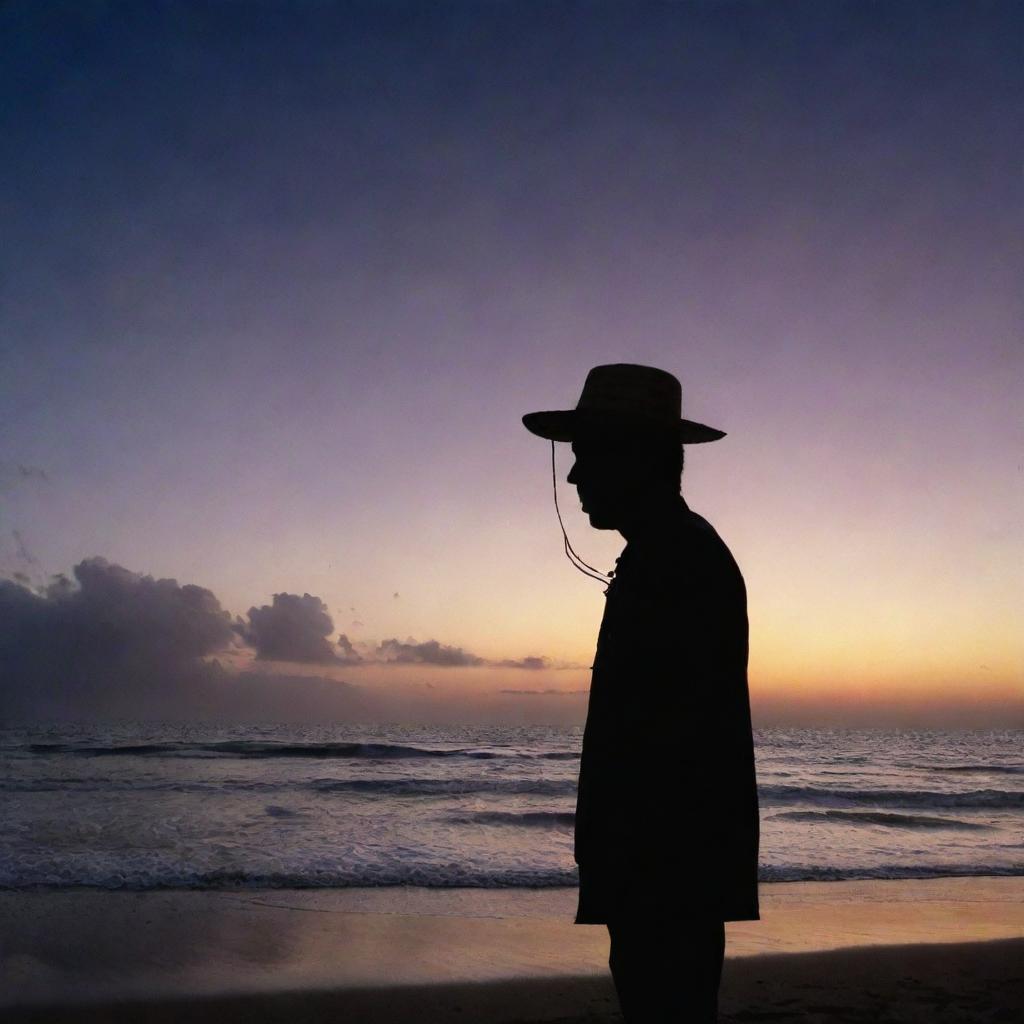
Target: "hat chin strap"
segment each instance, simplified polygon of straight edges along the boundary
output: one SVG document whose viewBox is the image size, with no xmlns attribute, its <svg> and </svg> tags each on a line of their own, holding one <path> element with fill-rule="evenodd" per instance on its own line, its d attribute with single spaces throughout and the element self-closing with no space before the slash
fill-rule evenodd
<svg viewBox="0 0 1024 1024">
<path fill-rule="evenodd" d="M 608 573 L 604 573 L 584 561 L 575 551 L 570 544 L 559 509 L 557 494 L 557 484 L 555 454 L 555 442 L 552 438 L 551 446 L 552 481 L 554 501 L 556 512 L 563 536 L 565 553 L 571 564 L 583 574 L 607 585 L 611 582 L 615 574 L 614 570 Z"/>
</svg>

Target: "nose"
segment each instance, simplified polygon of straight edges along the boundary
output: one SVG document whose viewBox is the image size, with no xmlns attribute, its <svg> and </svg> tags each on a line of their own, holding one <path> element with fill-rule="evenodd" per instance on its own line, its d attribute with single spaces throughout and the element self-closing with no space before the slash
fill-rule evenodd
<svg viewBox="0 0 1024 1024">
<path fill-rule="evenodd" d="M 577 463 L 574 462 L 566 479 L 568 483 L 575 484 L 578 482 L 577 467 Z"/>
</svg>

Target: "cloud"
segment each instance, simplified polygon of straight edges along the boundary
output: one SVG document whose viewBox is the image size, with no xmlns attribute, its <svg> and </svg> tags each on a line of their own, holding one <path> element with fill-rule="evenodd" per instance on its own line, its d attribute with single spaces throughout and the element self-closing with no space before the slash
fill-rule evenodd
<svg viewBox="0 0 1024 1024">
<path fill-rule="evenodd" d="M 247 624 L 239 619 L 234 628 L 256 651 L 256 659 L 319 664 L 350 664 L 360 660 L 345 636 L 338 640 L 343 654 L 339 654 L 328 639 L 334 630 L 333 621 L 324 602 L 316 596 L 306 593 L 300 596 L 296 594 L 280 593 L 273 595 L 272 604 L 249 608 Z"/>
<path fill-rule="evenodd" d="M 364 660 L 358 653 L 349 639 L 346 634 L 340 634 L 337 643 L 342 653 L 336 657 L 338 662 L 348 665 L 360 663 Z"/>
<path fill-rule="evenodd" d="M 161 711 L 183 696 L 198 697 L 201 678 L 211 669 L 202 659 L 231 645 L 233 638 L 231 619 L 211 591 L 198 586 L 136 573 L 98 557 L 84 559 L 73 568 L 74 581 L 59 573 L 41 590 L 32 590 L 21 580 L 0 579 L 0 708 L 5 716 L 40 712 L 58 715 L 79 710 L 102 717 L 105 713 L 128 709 Z"/>
<path fill-rule="evenodd" d="M 507 659 L 494 662 L 497 666 L 502 667 L 517 668 L 529 670 L 537 670 L 550 667 L 549 659 L 539 656 L 528 656 L 521 659 Z"/>
<path fill-rule="evenodd" d="M 419 644 L 412 640 L 404 643 L 396 639 L 386 639 L 379 644 L 376 653 L 379 660 L 386 663 L 405 664 L 422 664 L 452 667 L 482 665 L 487 663 L 486 660 L 470 653 L 459 647 L 444 645 L 435 640 L 429 640 Z"/>
<path fill-rule="evenodd" d="M 232 617 L 208 588 L 138 573 L 99 557 L 82 559 L 69 575 L 53 574 L 45 585 L 33 586 L 25 572 L 0 580 L 0 721 L 123 719 L 225 721 L 402 721 L 412 716 L 425 721 L 486 721 L 525 720 L 515 696 L 471 695 L 457 687 L 441 691 L 428 682 L 412 688 L 400 678 L 384 687 L 366 687 L 328 677 L 312 667 L 365 664 L 441 666 L 445 668 L 502 665 L 526 668 L 549 664 L 539 656 L 497 662 L 436 640 L 387 639 L 375 647 L 354 644 L 344 633 L 332 642 L 333 625 L 322 601 L 314 595 L 274 594 L 272 604 L 251 608 L 246 621 Z M 308 664 L 307 671 L 285 671 L 265 665 L 270 659 Z M 257 658 L 239 672 L 238 657 L 251 643 Z"/>
<path fill-rule="evenodd" d="M 411 638 L 404 642 L 393 638 L 382 641 L 374 651 L 371 660 L 383 664 L 419 664 L 448 667 L 487 666 L 528 670 L 537 670 L 562 667 L 545 657 L 534 655 L 518 659 L 488 659 L 474 654 L 458 646 L 446 645 L 434 640 L 418 643 Z"/>
<path fill-rule="evenodd" d="M 374 721 L 389 713 L 389 706 L 362 687 L 331 678 L 250 670 L 239 672 L 226 670 L 217 657 L 238 649 L 237 625 L 209 589 L 168 579 L 155 579 L 94 556 L 74 565 L 73 578 L 57 573 L 44 588 L 31 589 L 26 578 L 0 579 L 0 721 L 130 718 L 238 721 L 350 719 Z M 276 594 L 274 607 L 301 608 L 306 622 L 317 621 L 310 611 L 317 599 L 280 602 Z M 360 659 L 345 636 L 340 637 L 337 664 Z M 255 616 L 261 628 L 270 622 L 270 638 L 283 621 L 292 626 L 292 620 L 278 612 L 277 617 Z M 293 640 L 300 630 L 279 628 L 279 634 Z"/>
</svg>

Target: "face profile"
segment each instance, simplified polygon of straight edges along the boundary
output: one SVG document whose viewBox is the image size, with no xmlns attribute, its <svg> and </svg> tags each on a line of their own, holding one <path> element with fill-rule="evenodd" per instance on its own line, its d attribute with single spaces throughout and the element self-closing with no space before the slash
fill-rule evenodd
<svg viewBox="0 0 1024 1024">
<path fill-rule="evenodd" d="M 671 437 L 653 436 L 594 436 L 576 438 L 571 445 L 575 460 L 566 480 L 575 486 L 584 512 L 588 515 L 592 528 L 603 530 L 616 530 L 634 520 L 644 511 L 679 492 L 679 469 L 677 463 L 682 457 L 678 444 Z"/>
<path fill-rule="evenodd" d="M 631 474 L 630 461 L 622 445 L 615 445 L 607 441 L 581 439 L 571 443 L 575 460 L 566 480 L 576 487 L 582 509 L 588 516 L 594 529 L 615 529 L 629 510 Z"/>
</svg>

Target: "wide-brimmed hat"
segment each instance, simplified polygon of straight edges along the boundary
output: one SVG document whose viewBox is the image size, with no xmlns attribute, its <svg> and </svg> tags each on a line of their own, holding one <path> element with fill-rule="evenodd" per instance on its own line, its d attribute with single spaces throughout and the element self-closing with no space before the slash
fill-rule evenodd
<svg viewBox="0 0 1024 1024">
<path fill-rule="evenodd" d="M 661 369 L 635 364 L 619 363 L 596 366 L 589 371 L 575 409 L 532 412 L 523 416 L 522 420 L 527 429 L 538 436 L 557 441 L 571 441 L 583 436 L 638 432 L 669 433 L 685 444 L 701 443 L 717 440 L 725 436 L 725 432 L 682 417 L 681 384 L 675 376 Z"/>
</svg>

